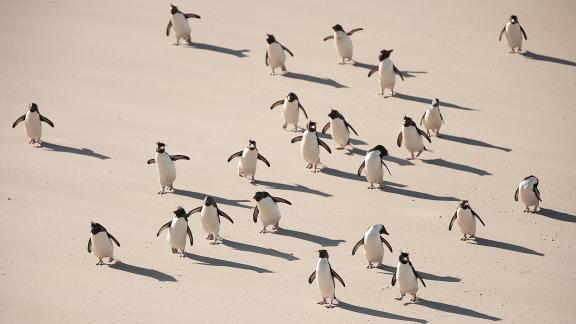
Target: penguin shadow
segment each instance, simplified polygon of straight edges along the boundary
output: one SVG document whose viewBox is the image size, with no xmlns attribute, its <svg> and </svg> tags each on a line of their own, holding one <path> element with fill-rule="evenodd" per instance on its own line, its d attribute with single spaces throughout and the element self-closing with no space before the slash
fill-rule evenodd
<svg viewBox="0 0 576 324">
<path fill-rule="evenodd" d="M 193 254 L 186 252 L 185 254 L 186 258 L 190 258 L 190 259 L 195 261 L 199 264 L 204 265 L 219 267 L 224 267 L 233 268 L 252 271 L 259 273 L 274 273 L 267 269 L 247 264 L 231 261 L 203 256 Z"/>
<path fill-rule="evenodd" d="M 248 49 L 243 49 L 237 50 L 229 48 L 219 46 L 211 44 L 194 42 L 190 45 L 186 45 L 186 47 L 216 52 L 229 55 L 235 56 L 239 58 L 247 57 L 249 56 L 243 53 L 250 52 L 250 50 Z"/>
<path fill-rule="evenodd" d="M 492 175 L 490 172 L 462 164 L 457 163 L 444 160 L 444 159 L 439 158 L 437 159 L 420 160 L 424 163 L 443 167 L 455 170 L 471 173 L 481 176 Z"/>
<path fill-rule="evenodd" d="M 108 267 L 114 269 L 139 275 L 155 279 L 162 282 L 177 282 L 176 278 L 168 274 L 153 269 L 140 267 L 138 266 L 128 264 L 118 260 L 114 263 L 108 265 Z"/>
<path fill-rule="evenodd" d="M 470 145 L 475 146 L 490 148 L 501 150 L 507 152 L 511 152 L 512 150 L 508 148 L 498 146 L 487 143 L 482 141 L 464 137 L 457 136 L 446 134 L 440 134 L 439 139 Z"/>
<path fill-rule="evenodd" d="M 385 156 L 384 159 L 385 160 L 389 162 L 395 163 L 401 166 L 406 166 L 413 165 L 415 164 L 408 160 L 407 160 L 404 158 L 400 158 L 388 155 L 389 156 Z"/>
<path fill-rule="evenodd" d="M 348 87 L 332 79 L 328 78 L 323 78 L 315 76 L 299 73 L 291 72 L 287 72 L 281 75 L 283 76 L 283 77 L 300 80 L 306 81 L 314 83 L 321 84 L 329 86 L 336 88 L 346 88 Z"/>
<path fill-rule="evenodd" d="M 456 277 L 448 276 L 440 276 L 424 272 L 419 270 L 418 272 L 422 277 L 424 280 L 429 281 L 453 282 L 461 282 L 461 279 Z M 392 275 L 396 273 L 396 268 L 391 266 L 385 265 L 384 264 L 384 269 L 381 269 L 387 272 L 381 272 L 379 273 L 385 274 Z"/>
<path fill-rule="evenodd" d="M 489 247 L 497 248 L 510 251 L 515 252 L 534 255 L 540 256 L 544 256 L 545 254 L 536 251 L 528 248 L 510 243 L 502 242 L 488 239 L 479 237 L 475 237 L 475 239 L 471 240 L 467 240 L 468 244 Z"/>
<path fill-rule="evenodd" d="M 396 95 L 391 97 L 393 98 L 397 98 L 405 100 L 413 101 L 421 103 L 430 104 L 431 104 L 431 98 L 427 98 L 409 95 L 396 92 Z M 471 111 L 480 111 L 477 109 L 465 107 L 455 104 L 444 101 L 441 101 L 440 108 L 444 108 L 445 107 L 464 110 Z"/>
<path fill-rule="evenodd" d="M 325 237 L 317 235 L 290 229 L 281 228 L 274 234 L 282 236 L 286 236 L 303 240 L 315 243 L 324 247 L 338 246 L 341 243 L 347 242 L 345 240 L 337 239 L 332 239 Z"/>
<path fill-rule="evenodd" d="M 108 156 L 97 153 L 90 149 L 84 148 L 76 148 L 47 142 L 43 142 L 41 147 L 50 151 L 68 153 L 82 155 L 97 158 L 101 160 L 110 159 L 110 157 Z"/>
<path fill-rule="evenodd" d="M 246 205 L 241 203 L 248 202 L 250 200 L 233 200 L 211 195 L 215 199 L 217 203 L 230 206 L 244 208 L 253 208 L 252 206 Z M 179 189 L 175 188 L 172 194 L 180 195 L 200 200 L 202 200 L 208 195 L 206 194 L 187 190 Z"/>
<path fill-rule="evenodd" d="M 411 305 L 415 305 L 422 306 L 441 311 L 454 314 L 471 317 L 487 320 L 494 321 L 499 321 L 503 319 L 489 315 L 467 308 L 460 306 L 454 305 L 433 301 L 428 300 L 420 298 L 417 303 L 405 303 L 404 306 Z"/>
<path fill-rule="evenodd" d="M 339 301 L 338 308 L 348 311 L 360 314 L 376 317 L 389 319 L 394 320 L 404 321 L 418 323 L 428 323 L 428 321 L 421 319 L 404 316 L 383 311 L 369 308 L 348 303 L 347 302 Z"/>
<path fill-rule="evenodd" d="M 254 253 L 276 257 L 284 259 L 288 261 L 300 260 L 292 254 L 279 251 L 275 249 L 262 247 L 245 243 L 237 242 L 225 239 L 227 240 L 223 240 L 222 244 L 235 250 Z"/>
<path fill-rule="evenodd" d="M 414 74 L 426 74 L 429 72 L 423 71 L 406 71 L 402 70 L 401 72 L 404 78 L 412 78 L 417 76 Z M 374 67 L 376 67 L 376 65 L 359 62 L 355 61 L 356 62 L 352 63 L 353 66 L 365 69 L 370 70 Z"/>
<path fill-rule="evenodd" d="M 536 214 L 540 215 L 557 220 L 568 222 L 576 223 L 576 216 L 574 215 L 569 214 L 549 209 L 544 208 L 540 208 L 540 209 Z"/>
<path fill-rule="evenodd" d="M 548 62 L 553 63 L 570 66 L 576 67 L 576 62 L 550 56 L 540 54 L 529 51 L 525 51 L 525 52 L 519 54 L 527 58 L 535 60 Z"/>
<path fill-rule="evenodd" d="M 356 138 L 350 138 L 350 144 L 353 145 L 367 145 L 368 143 Z M 318 137 L 324 139 L 328 139 L 332 140 L 332 136 L 330 134 L 320 133 L 322 132 L 317 132 Z"/>
<path fill-rule="evenodd" d="M 252 184 L 255 186 L 262 185 L 272 189 L 291 191 L 303 192 L 318 195 L 324 197 L 330 197 L 333 195 L 314 189 L 298 184 L 286 184 L 268 181 L 258 180 Z"/>
</svg>

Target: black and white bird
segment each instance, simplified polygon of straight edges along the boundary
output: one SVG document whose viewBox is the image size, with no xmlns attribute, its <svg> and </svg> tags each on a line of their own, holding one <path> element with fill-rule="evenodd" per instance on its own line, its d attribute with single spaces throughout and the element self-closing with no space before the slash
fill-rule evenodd
<svg viewBox="0 0 576 324">
<path fill-rule="evenodd" d="M 26 135 L 29 139 L 29 143 L 37 147 L 40 147 L 42 143 L 41 139 L 42 131 L 42 126 L 41 122 L 44 122 L 54 128 L 54 124 L 46 117 L 40 114 L 36 103 L 32 103 L 29 105 L 29 109 L 27 113 L 21 116 L 13 123 L 12 128 L 15 128 L 19 123 L 23 121 L 25 126 L 25 131 Z"/>
<path fill-rule="evenodd" d="M 157 194 L 165 194 L 166 190 L 174 191 L 173 185 L 176 178 L 176 169 L 175 165 L 173 161 L 182 160 L 190 160 L 189 156 L 181 155 L 171 155 L 165 151 L 166 144 L 159 142 L 157 142 L 156 154 L 154 159 L 149 159 L 146 164 L 156 164 L 157 173 L 159 182 L 161 186 L 161 191 Z"/>
</svg>

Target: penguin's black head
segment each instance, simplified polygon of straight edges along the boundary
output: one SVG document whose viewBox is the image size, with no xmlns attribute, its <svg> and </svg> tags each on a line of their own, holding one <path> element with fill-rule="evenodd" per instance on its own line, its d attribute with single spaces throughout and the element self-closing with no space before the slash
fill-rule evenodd
<svg viewBox="0 0 576 324">
<path fill-rule="evenodd" d="M 329 257 L 328 254 L 327 250 L 321 249 L 322 250 L 318 250 L 319 256 L 319 258 L 327 258 Z"/>
<path fill-rule="evenodd" d="M 514 24 L 518 22 L 518 17 L 515 15 L 511 15 L 510 17 L 510 21 L 513 25 Z"/>
<path fill-rule="evenodd" d="M 403 264 L 406 264 L 411 261 L 409 259 L 409 254 L 406 252 L 401 252 L 401 253 L 399 257 L 399 262 Z"/>
<path fill-rule="evenodd" d="M 416 126 L 416 125 L 412 119 L 410 117 L 404 116 L 404 127 L 415 126 Z"/>
<path fill-rule="evenodd" d="M 159 153 L 164 153 L 165 151 L 165 146 L 166 146 L 165 144 L 161 142 L 157 142 L 157 147 L 156 152 Z"/>
<path fill-rule="evenodd" d="M 173 210 L 173 212 L 177 218 L 182 218 L 182 217 L 186 218 L 187 217 L 187 213 L 185 211 L 183 207 L 179 206 L 178 207 L 174 212 Z"/>
<path fill-rule="evenodd" d="M 390 54 L 394 51 L 392 50 L 381 50 L 379 57 L 379 61 L 382 61 L 390 57 Z"/>
<path fill-rule="evenodd" d="M 307 125 L 307 130 L 311 132 L 316 132 L 316 123 L 312 121 L 309 121 Z"/>
<path fill-rule="evenodd" d="M 276 41 L 275 36 L 271 34 L 267 34 L 266 42 L 269 44 L 275 43 Z"/>
<path fill-rule="evenodd" d="M 338 118 L 343 119 L 343 116 L 336 110 L 332 109 L 330 113 L 327 115 L 332 119 L 336 119 Z"/>
<path fill-rule="evenodd" d="M 379 151 L 380 153 L 380 157 L 383 157 L 388 155 L 388 152 L 386 148 L 382 145 L 378 145 L 376 146 L 369 151 Z"/>
<path fill-rule="evenodd" d="M 342 31 L 342 32 L 344 31 L 342 26 L 339 24 L 335 24 L 337 25 L 332 26 L 332 29 L 337 32 L 338 31 Z"/>
<path fill-rule="evenodd" d="M 31 103 L 29 106 L 29 111 L 32 112 L 36 112 L 38 111 L 38 107 L 36 103 Z"/>
<path fill-rule="evenodd" d="M 216 204 L 215 199 L 211 196 L 206 196 L 204 200 L 204 205 L 207 206 L 216 206 Z"/>
<path fill-rule="evenodd" d="M 459 207 L 463 209 L 469 209 L 470 207 L 469 202 L 467 200 L 463 200 L 462 202 L 461 200 Z"/>
<path fill-rule="evenodd" d="M 256 192 L 256 193 L 253 198 L 254 199 L 257 201 L 259 201 L 265 198 L 270 196 L 269 193 L 268 193 L 264 191 L 260 191 L 262 192 Z"/>
<path fill-rule="evenodd" d="M 91 234 L 95 235 L 101 232 L 106 232 L 106 230 L 103 226 L 98 223 L 91 222 Z"/>
<path fill-rule="evenodd" d="M 532 175 L 525 177 L 523 180 L 523 181 L 528 180 L 531 178 L 534 178 L 535 180 L 536 186 L 539 182 L 539 179 L 535 176 L 533 175 Z"/>
<path fill-rule="evenodd" d="M 252 140 L 249 140 L 248 149 L 252 150 L 256 149 L 256 141 Z"/>
<path fill-rule="evenodd" d="M 173 15 L 179 12 L 180 12 L 176 5 L 171 4 L 171 14 Z"/>
<path fill-rule="evenodd" d="M 383 224 L 378 224 L 381 228 L 379 232 L 381 233 L 379 234 L 382 234 L 389 235 L 389 234 Z"/>
<path fill-rule="evenodd" d="M 432 105 L 436 107 L 439 106 L 440 102 L 438 98 L 434 98 L 432 101 Z"/>
<path fill-rule="evenodd" d="M 287 98 L 289 102 L 293 102 L 294 100 L 298 100 L 298 98 L 296 94 L 292 92 L 290 92 L 287 96 Z"/>
</svg>

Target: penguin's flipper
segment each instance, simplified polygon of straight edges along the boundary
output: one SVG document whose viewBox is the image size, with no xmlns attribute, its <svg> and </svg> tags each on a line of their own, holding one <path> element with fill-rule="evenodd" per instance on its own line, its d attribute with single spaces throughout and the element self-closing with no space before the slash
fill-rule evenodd
<svg viewBox="0 0 576 324">
<path fill-rule="evenodd" d="M 319 138 L 317 138 L 318 142 L 319 145 L 323 147 L 323 148 L 327 150 L 327 152 L 331 154 L 331 150 L 329 146 Z"/>
<path fill-rule="evenodd" d="M 166 31 L 166 36 L 169 36 L 170 32 L 170 30 L 172 27 L 172 20 L 170 20 L 167 26 Z"/>
<path fill-rule="evenodd" d="M 12 128 L 14 128 L 21 122 L 25 120 L 26 115 L 25 114 L 21 116 L 13 123 Z"/>
<path fill-rule="evenodd" d="M 155 159 L 149 159 L 147 162 L 147 164 L 154 164 L 155 163 Z"/>
<path fill-rule="evenodd" d="M 401 147 L 402 141 L 402 132 L 400 132 L 397 138 L 397 143 L 398 147 Z"/>
<path fill-rule="evenodd" d="M 429 136 L 424 132 L 420 129 L 416 127 L 419 134 L 426 138 L 426 139 L 430 144 L 431 142 L 431 140 Z"/>
<path fill-rule="evenodd" d="M 199 15 L 191 13 L 187 13 L 183 15 L 186 16 L 184 17 L 188 19 L 191 18 L 201 19 L 201 17 Z"/>
<path fill-rule="evenodd" d="M 89 253 L 93 252 L 92 251 L 92 244 L 91 239 L 90 237 L 87 245 L 88 254 Z"/>
<path fill-rule="evenodd" d="M 504 34 L 506 27 L 507 26 L 504 26 L 500 33 L 499 37 L 499 41 L 501 41 L 502 37 L 503 33 Z"/>
<path fill-rule="evenodd" d="M 293 58 L 294 56 L 294 55 L 288 48 L 283 45 L 279 43 L 283 50 L 284 50 L 289 53 Z"/>
<path fill-rule="evenodd" d="M 380 236 L 382 243 L 383 243 L 387 246 L 391 253 L 392 251 L 393 253 L 393 250 L 390 244 L 386 239 L 381 236 Z"/>
<path fill-rule="evenodd" d="M 401 77 L 402 81 L 404 81 L 404 78 L 400 70 L 394 65 L 393 66 L 394 72 Z"/>
<path fill-rule="evenodd" d="M 517 201 L 518 201 L 519 189 L 520 188 L 517 188 L 514 195 L 514 200 Z"/>
<path fill-rule="evenodd" d="M 231 222 L 232 223 L 234 223 L 232 219 L 225 213 L 219 209 L 217 209 L 217 211 L 218 215 L 225 218 Z"/>
<path fill-rule="evenodd" d="M 363 161 L 361 165 L 359 167 L 357 173 L 358 176 L 362 176 L 361 175 L 362 170 L 365 168 L 365 161 Z"/>
<path fill-rule="evenodd" d="M 355 129 L 353 128 L 351 124 L 349 124 L 345 119 L 344 122 L 347 128 L 352 130 L 357 136 L 359 136 Z"/>
<path fill-rule="evenodd" d="M 323 127 L 321 132 L 324 134 L 329 129 L 331 125 L 331 124 L 330 120 L 328 123 L 327 121 L 327 124 Z"/>
<path fill-rule="evenodd" d="M 373 74 L 378 71 L 379 67 L 377 66 L 373 66 L 375 67 L 372 67 L 368 74 L 368 78 L 369 77 Z"/>
<path fill-rule="evenodd" d="M 157 238 L 163 230 L 170 228 L 171 222 L 170 220 L 169 222 L 168 222 L 161 227 L 157 233 Z"/>
<path fill-rule="evenodd" d="M 345 286 L 345 284 L 342 278 L 332 269 L 331 268 L 331 273 L 334 279 L 335 277 L 343 286 L 344 288 Z"/>
<path fill-rule="evenodd" d="M 269 59 L 268 55 L 268 51 L 266 51 L 265 60 L 266 67 L 267 66 L 269 66 L 269 62 L 268 64 Z"/>
<path fill-rule="evenodd" d="M 257 223 L 257 220 L 259 212 L 258 206 L 255 206 L 255 208 L 253 214 L 253 219 L 254 223 Z"/>
<path fill-rule="evenodd" d="M 302 140 L 303 136 L 296 136 L 298 137 L 294 137 L 291 141 L 291 143 L 293 143 L 298 142 Z"/>
<path fill-rule="evenodd" d="M 525 39 L 526 41 L 527 39 L 527 35 L 525 31 L 521 25 L 519 24 L 521 31 Z"/>
<path fill-rule="evenodd" d="M 425 117 L 426 112 L 425 111 L 421 118 L 420 123 L 420 125 L 422 125 Z"/>
<path fill-rule="evenodd" d="M 411 267 L 416 278 L 418 278 L 420 280 L 424 287 L 426 287 L 426 285 L 421 276 L 415 269 L 410 260 L 408 263 L 410 267 Z"/>
<path fill-rule="evenodd" d="M 298 105 L 300 109 L 301 109 L 304 114 L 306 118 L 307 120 L 308 118 L 308 116 L 304 108 L 300 103 L 299 101 Z"/>
<path fill-rule="evenodd" d="M 120 247 L 120 244 L 116 238 L 111 234 L 107 232 L 107 236 L 119 247 Z"/>
<path fill-rule="evenodd" d="M 53 128 L 54 128 L 54 125 L 52 121 L 51 121 L 46 117 L 42 115 L 40 115 L 40 121 L 44 122 L 48 124 Z"/>
<path fill-rule="evenodd" d="M 193 246 L 193 237 L 192 232 L 189 226 L 187 224 L 187 234 L 189 238 L 190 242 L 190 245 Z"/>
<path fill-rule="evenodd" d="M 334 39 L 334 36 L 330 35 L 332 36 L 328 36 L 323 39 L 323 41 L 326 41 L 330 39 Z"/>
<path fill-rule="evenodd" d="M 391 173 L 388 167 L 384 162 L 385 161 L 381 160 L 382 165 L 386 168 L 389 173 L 390 176 L 391 174 Z"/>
<path fill-rule="evenodd" d="M 449 226 L 449 231 L 451 231 L 454 221 L 457 219 L 457 212 L 455 212 L 450 221 Z"/>
<path fill-rule="evenodd" d="M 391 280 L 392 287 L 393 286 L 395 286 L 396 282 L 396 274 L 395 272 Z"/>
<path fill-rule="evenodd" d="M 272 197 L 273 201 L 278 203 L 279 202 L 284 203 L 290 205 L 291 205 L 293 204 L 289 201 L 285 199 L 278 197 Z"/>
<path fill-rule="evenodd" d="M 534 192 L 540 202 L 542 202 L 541 196 L 539 191 L 537 187 L 535 186 L 534 185 L 533 190 Z"/>
<path fill-rule="evenodd" d="M 315 280 L 316 276 L 316 271 L 314 271 L 309 277 L 308 281 L 310 284 Z"/>
<path fill-rule="evenodd" d="M 202 212 L 201 211 L 203 207 L 204 206 L 199 206 L 201 207 L 197 207 L 191 210 L 187 213 L 187 217 L 188 217 L 193 214 L 198 212 Z"/>
<path fill-rule="evenodd" d="M 170 155 L 170 157 L 172 161 L 181 160 L 189 160 L 191 159 L 187 156 L 183 155 Z"/>
<path fill-rule="evenodd" d="M 282 100 L 279 100 L 273 103 L 270 108 L 271 110 L 275 108 L 275 107 L 283 104 L 285 100 L 284 99 L 280 99 Z"/>
<path fill-rule="evenodd" d="M 364 244 L 364 237 L 358 241 L 354 247 L 352 251 L 352 255 L 355 255 L 356 252 L 359 247 Z"/>
<path fill-rule="evenodd" d="M 263 156 L 259 153 L 258 154 L 257 158 L 263 162 L 269 167 L 271 166 L 268 160 Z"/>
<path fill-rule="evenodd" d="M 347 32 L 346 34 L 350 36 L 351 35 L 356 32 L 364 30 L 363 28 L 356 28 L 354 29 L 353 29 Z"/>
<path fill-rule="evenodd" d="M 474 216 L 481 222 L 484 227 L 485 225 L 484 223 L 478 214 L 471 208 L 470 209 L 473 215 Z"/>
<path fill-rule="evenodd" d="M 237 157 L 241 157 L 243 152 L 244 151 L 240 151 L 238 152 L 237 152 L 233 154 L 228 158 L 227 162 L 229 162 L 233 159 Z"/>
</svg>

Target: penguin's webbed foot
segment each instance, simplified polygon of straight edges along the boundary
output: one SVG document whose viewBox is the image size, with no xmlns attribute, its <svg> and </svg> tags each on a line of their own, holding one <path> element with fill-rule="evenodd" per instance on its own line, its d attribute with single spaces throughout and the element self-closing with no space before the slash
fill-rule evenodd
<svg viewBox="0 0 576 324">
<path fill-rule="evenodd" d="M 371 269 L 375 267 L 371 264 L 373 263 L 369 263 L 367 267 L 367 269 Z"/>
<path fill-rule="evenodd" d="M 326 308 L 330 309 L 336 307 L 332 304 L 329 304 L 325 306 Z"/>
<path fill-rule="evenodd" d="M 344 146 L 339 146 L 341 147 L 336 147 L 336 150 L 343 150 L 344 148 Z"/>
<path fill-rule="evenodd" d="M 381 270 L 384 270 L 385 268 L 383 264 L 381 263 L 380 263 L 375 267 Z"/>
<path fill-rule="evenodd" d="M 375 188 L 371 183 L 369 187 L 366 188 L 369 189 L 374 189 Z"/>
<path fill-rule="evenodd" d="M 466 241 L 467 239 L 466 235 L 464 235 L 461 239 L 461 241 Z"/>
<path fill-rule="evenodd" d="M 396 299 L 395 300 L 401 301 L 402 300 L 403 300 L 404 295 L 403 295 L 399 297 L 394 298 Z"/>
<path fill-rule="evenodd" d="M 412 295 L 414 296 L 409 300 L 415 303 L 417 303 L 419 300 L 417 296 L 416 295 Z"/>
<path fill-rule="evenodd" d="M 212 234 L 210 234 L 205 238 L 208 240 L 213 240 L 214 238 Z"/>
<path fill-rule="evenodd" d="M 326 304 L 326 300 L 324 299 L 321 300 L 321 301 L 316 304 L 322 305 Z"/>
</svg>

